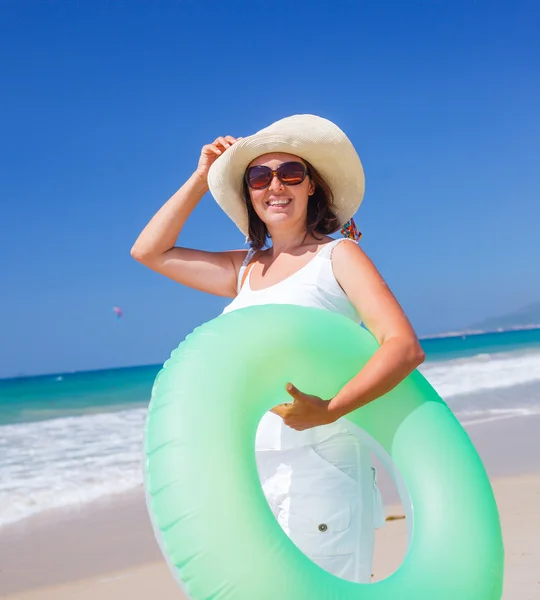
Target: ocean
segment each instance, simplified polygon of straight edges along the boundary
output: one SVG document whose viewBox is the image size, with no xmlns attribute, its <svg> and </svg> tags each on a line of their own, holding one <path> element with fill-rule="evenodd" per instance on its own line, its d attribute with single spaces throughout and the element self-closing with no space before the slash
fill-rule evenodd
<svg viewBox="0 0 540 600">
<path fill-rule="evenodd" d="M 85 372 L 73 372 L 0 380 L 0 526 L 54 508 L 85 503 L 142 486 L 142 438 L 145 417 L 153 381 L 162 365 L 146 366 Z M 510 418 L 521 418 L 540 413 L 540 329 L 421 339 L 427 357 L 420 370 L 452 409 L 463 425 Z"/>
</svg>

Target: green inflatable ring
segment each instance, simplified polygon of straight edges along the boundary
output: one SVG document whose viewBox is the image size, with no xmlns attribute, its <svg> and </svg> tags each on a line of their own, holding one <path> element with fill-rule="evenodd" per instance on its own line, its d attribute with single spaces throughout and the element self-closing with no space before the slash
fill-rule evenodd
<svg viewBox="0 0 540 600">
<path fill-rule="evenodd" d="M 414 514 L 413 538 L 401 567 L 385 580 L 372 584 L 359 584 L 340 579 L 317 566 L 295 546 L 282 530 L 268 506 L 259 481 L 254 452 L 256 429 L 264 413 L 278 403 L 290 401 L 284 386 L 290 380 L 301 390 L 329 399 L 364 365 L 378 347 L 372 336 L 347 318 L 319 309 L 285 305 L 268 305 L 248 308 L 222 315 L 196 329 L 172 354 L 155 380 L 145 430 L 145 472 L 148 509 L 159 544 L 181 587 L 192 600 L 497 600 L 501 599 L 504 555 L 498 510 L 486 471 L 465 431 L 425 378 L 416 370 L 388 394 L 345 417 L 373 437 L 388 452 L 407 485 Z"/>
</svg>

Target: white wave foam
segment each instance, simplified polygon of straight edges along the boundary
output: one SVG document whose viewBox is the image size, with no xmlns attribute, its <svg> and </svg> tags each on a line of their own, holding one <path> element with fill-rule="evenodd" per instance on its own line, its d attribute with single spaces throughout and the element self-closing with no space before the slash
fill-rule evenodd
<svg viewBox="0 0 540 600">
<path fill-rule="evenodd" d="M 0 485 L 0 525 L 19 520 L 36 513 L 53 508 L 88 502 L 107 495 L 124 492 L 142 484 L 142 441 L 146 409 L 136 409 L 121 412 L 57 419 L 1 427 L 2 435 L 0 439 L 1 472 Z"/>
<path fill-rule="evenodd" d="M 442 397 L 446 399 L 455 396 L 489 390 L 508 388 L 525 383 L 540 382 L 540 351 L 530 351 L 521 353 L 480 354 L 475 357 L 430 363 L 424 363 L 419 369 Z"/>
<path fill-rule="evenodd" d="M 507 419 L 512 418 L 540 415 L 540 408 L 516 408 L 514 409 L 497 409 L 475 410 L 456 412 L 456 416 L 464 427 L 472 425 Z"/>
</svg>

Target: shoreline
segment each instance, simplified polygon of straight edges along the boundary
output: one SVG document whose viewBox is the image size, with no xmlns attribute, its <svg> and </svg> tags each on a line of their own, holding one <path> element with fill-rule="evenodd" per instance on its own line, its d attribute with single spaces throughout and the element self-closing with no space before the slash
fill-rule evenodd
<svg viewBox="0 0 540 600">
<path fill-rule="evenodd" d="M 89 503 L 47 511 L 1 527 L 0 564 L 0 598 L 21 597 L 51 599 L 76 597 L 57 595 L 59 587 L 83 585 L 116 588 L 123 583 L 134 582 L 142 571 L 154 574 L 167 587 L 170 583 L 178 599 L 179 589 L 169 572 L 154 536 L 146 509 L 143 488 L 139 487 L 127 493 L 111 496 Z M 534 506 L 540 512 L 540 451 L 537 440 L 540 436 L 540 415 L 532 417 L 507 419 L 474 424 L 466 429 L 482 460 L 496 492 L 501 496 L 501 520 L 512 519 L 509 536 L 522 536 L 526 546 L 531 535 L 534 541 L 540 528 L 540 515 L 527 514 L 525 504 Z M 400 563 L 404 554 L 405 520 L 399 519 L 388 521 L 385 527 L 377 532 L 378 539 L 374 564 L 376 579 L 379 574 L 389 575 Z M 381 469 L 379 479 L 387 516 L 400 517 L 403 513 L 397 493 L 386 472 Z M 54 596 L 48 596 L 46 589 L 56 589 Z M 540 548 L 533 559 L 540 562 Z M 385 549 L 382 557 L 378 549 L 382 545 Z"/>
<path fill-rule="evenodd" d="M 457 337 L 466 336 L 471 336 L 491 334 L 515 332 L 516 331 L 524 331 L 540 329 L 540 324 L 532 324 L 528 325 L 520 325 L 507 328 L 485 329 L 487 330 L 477 329 L 469 329 L 454 331 L 431 334 L 419 335 L 418 337 L 419 341 L 426 340 Z"/>
</svg>

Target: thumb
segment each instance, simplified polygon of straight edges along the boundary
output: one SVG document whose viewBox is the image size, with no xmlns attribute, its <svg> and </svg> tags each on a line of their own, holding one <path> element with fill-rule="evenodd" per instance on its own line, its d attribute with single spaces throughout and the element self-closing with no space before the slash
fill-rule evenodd
<svg viewBox="0 0 540 600">
<path fill-rule="evenodd" d="M 286 391 L 296 400 L 300 399 L 303 397 L 303 393 L 299 390 L 291 383 L 289 381 L 286 386 Z"/>
</svg>

